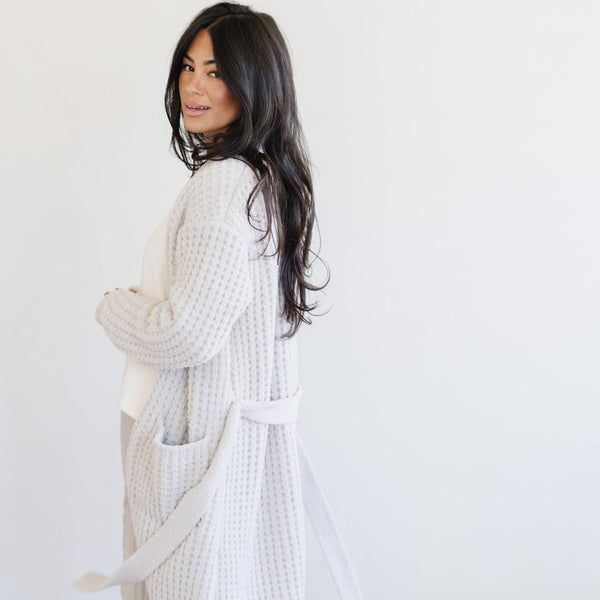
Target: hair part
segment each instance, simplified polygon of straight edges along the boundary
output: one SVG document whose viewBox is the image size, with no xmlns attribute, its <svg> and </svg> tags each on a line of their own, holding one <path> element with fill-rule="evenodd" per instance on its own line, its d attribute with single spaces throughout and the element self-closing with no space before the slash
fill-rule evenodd
<svg viewBox="0 0 600 600">
<path fill-rule="evenodd" d="M 312 265 L 311 254 L 323 262 L 319 255 L 311 250 L 312 231 L 316 221 L 312 175 L 298 113 L 291 61 L 284 37 L 272 17 L 241 4 L 222 2 L 203 10 L 193 19 L 180 38 L 174 52 L 165 93 L 165 107 L 172 130 L 170 146 L 193 174 L 208 160 L 221 160 L 232 157 L 240 158 L 254 169 L 259 181 L 247 200 L 248 219 L 258 191 L 264 194 L 267 219 L 267 229 L 262 239 L 273 235 L 272 222 L 276 223 L 276 251 L 279 261 L 279 284 L 282 296 L 282 311 L 291 327 L 283 337 L 293 337 L 302 322 L 311 324 L 309 316 L 317 304 L 309 304 L 306 291 L 320 291 L 328 284 L 330 276 L 326 263 L 327 278 L 320 287 L 308 281 Z M 229 125 L 226 132 L 215 135 L 210 144 L 202 134 L 187 131 L 182 123 L 179 78 L 184 56 L 198 32 L 206 28 L 211 36 L 215 60 L 222 80 L 241 105 L 241 116 Z"/>
</svg>

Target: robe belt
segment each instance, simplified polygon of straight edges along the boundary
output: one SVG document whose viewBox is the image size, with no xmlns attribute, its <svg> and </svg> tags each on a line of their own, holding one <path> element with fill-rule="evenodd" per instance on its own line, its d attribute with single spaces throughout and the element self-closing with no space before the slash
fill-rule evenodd
<svg viewBox="0 0 600 600">
<path fill-rule="evenodd" d="M 71 585 L 81 591 L 96 591 L 117 585 L 145 580 L 185 539 L 205 513 L 217 490 L 223 481 L 242 417 L 259 423 L 270 424 L 284 424 L 296 422 L 302 389 L 298 388 L 296 394 L 287 398 L 264 402 L 246 401 L 236 401 L 232 403 L 226 418 L 224 429 L 211 463 L 200 481 L 185 493 L 173 511 L 157 531 L 109 576 L 91 570 Z M 336 527 L 332 512 L 296 429 L 296 436 L 304 507 L 307 512 L 336 584 L 341 600 L 363 600 L 359 586 L 341 537 Z"/>
</svg>

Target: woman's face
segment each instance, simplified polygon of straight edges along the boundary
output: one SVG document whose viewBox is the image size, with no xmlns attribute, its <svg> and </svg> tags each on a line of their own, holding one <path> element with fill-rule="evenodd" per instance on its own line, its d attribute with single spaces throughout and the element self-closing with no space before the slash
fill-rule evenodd
<svg viewBox="0 0 600 600">
<path fill-rule="evenodd" d="M 214 134 L 225 132 L 230 123 L 239 118 L 241 111 L 241 106 L 222 80 L 215 64 L 211 37 L 207 30 L 203 29 L 199 31 L 188 48 L 183 61 L 179 78 L 179 90 L 185 129 L 194 133 L 203 133 L 208 141 L 212 141 Z"/>
</svg>

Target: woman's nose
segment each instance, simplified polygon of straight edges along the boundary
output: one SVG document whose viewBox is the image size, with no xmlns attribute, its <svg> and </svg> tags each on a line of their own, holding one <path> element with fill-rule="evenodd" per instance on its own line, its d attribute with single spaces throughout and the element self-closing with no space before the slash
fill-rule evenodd
<svg viewBox="0 0 600 600">
<path fill-rule="evenodd" d="M 201 95 L 204 93 L 204 83 L 201 74 L 193 73 L 188 82 L 188 93 L 197 93 Z"/>
</svg>

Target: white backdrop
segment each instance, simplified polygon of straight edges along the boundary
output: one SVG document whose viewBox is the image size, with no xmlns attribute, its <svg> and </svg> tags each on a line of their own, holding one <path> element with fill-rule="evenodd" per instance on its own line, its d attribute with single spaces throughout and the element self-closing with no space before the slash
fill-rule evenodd
<svg viewBox="0 0 600 600">
<path fill-rule="evenodd" d="M 598 257 L 600 5 L 594 1 L 527 0 L 371 2 L 260 0 L 253 5 L 275 16 L 292 46 L 301 114 L 314 162 L 323 256 L 333 271 L 323 307 L 332 309 L 300 333 L 301 374 L 304 390 L 299 427 L 330 502 L 368 600 L 588 600 L 600 598 L 599 451 L 599 291 Z M 118 400 L 124 357 L 109 341 L 92 315 L 105 290 L 138 283 L 145 240 L 166 214 L 189 174 L 168 150 L 169 131 L 162 104 L 170 53 L 187 23 L 204 5 L 192 1 L 37 2 L 13 5 L 0 24 L 2 94 L 0 98 L 3 292 L 1 296 L 1 552 L 0 597 L 15 600 L 85 598 L 69 588 L 71 581 L 91 568 L 109 572 L 120 562 L 122 492 Z M 310 528 L 307 599 L 334 599 L 336 593 Z M 117 600 L 114 587 L 95 597 Z"/>
</svg>

